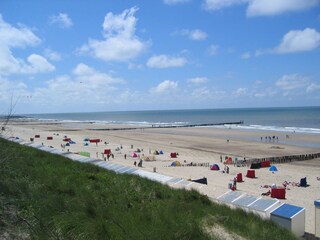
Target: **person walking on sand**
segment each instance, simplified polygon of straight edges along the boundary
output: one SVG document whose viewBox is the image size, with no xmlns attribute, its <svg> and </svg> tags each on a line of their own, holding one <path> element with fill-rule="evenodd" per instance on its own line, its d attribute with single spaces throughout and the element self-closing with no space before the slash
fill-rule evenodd
<svg viewBox="0 0 320 240">
<path fill-rule="evenodd" d="M 126 159 L 127 155 L 125 153 L 124 155 L 124 159 Z"/>
<path fill-rule="evenodd" d="M 135 168 L 137 163 L 135 160 L 134 163 Z"/>
</svg>

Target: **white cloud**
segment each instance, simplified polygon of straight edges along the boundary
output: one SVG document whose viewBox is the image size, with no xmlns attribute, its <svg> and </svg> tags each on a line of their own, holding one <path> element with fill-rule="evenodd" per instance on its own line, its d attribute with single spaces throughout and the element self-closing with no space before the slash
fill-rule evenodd
<svg viewBox="0 0 320 240">
<path fill-rule="evenodd" d="M 290 53 L 304 51 L 310 51 L 320 46 L 320 33 L 318 32 L 314 29 L 307 28 L 303 30 L 292 30 L 285 34 L 279 46 L 275 48 L 275 52 L 278 53 Z"/>
<path fill-rule="evenodd" d="M 299 75 L 297 74 L 293 74 L 289 75 L 285 75 L 280 78 L 276 83 L 275 85 L 280 88 L 284 90 L 291 90 L 305 88 L 310 84 L 310 80 L 308 77 Z"/>
<path fill-rule="evenodd" d="M 45 82 L 45 86 L 34 90 L 32 94 L 32 101 L 38 109 L 42 106 L 47 112 L 60 110 L 58 111 L 81 111 L 84 107 L 88 110 L 93 107 L 103 107 L 107 104 L 114 104 L 118 98 L 120 93 L 118 88 L 119 84 L 124 84 L 123 80 L 115 77 L 110 74 L 97 71 L 97 70 L 85 64 L 80 63 L 73 69 L 72 74 L 68 75 L 59 76 Z M 73 108 L 67 108 L 66 103 L 70 106 Z"/>
<path fill-rule="evenodd" d="M 251 57 L 251 53 L 250 52 L 246 52 L 242 54 L 241 57 L 243 59 L 250 59 Z"/>
<path fill-rule="evenodd" d="M 61 59 L 61 54 L 59 54 L 59 53 L 47 48 L 46 50 L 45 48 L 44 54 L 46 57 L 52 61 L 60 61 Z"/>
<path fill-rule="evenodd" d="M 234 5 L 236 5 L 248 2 L 248 0 L 205 0 L 203 5 L 206 10 L 218 10 L 223 8 L 230 7 Z"/>
<path fill-rule="evenodd" d="M 216 45 L 213 44 L 209 46 L 209 50 L 208 50 L 210 55 L 213 56 L 217 54 L 219 47 L 220 46 Z"/>
<path fill-rule="evenodd" d="M 316 92 L 319 91 L 320 93 L 320 84 L 311 83 L 307 88 L 306 91 L 308 93 Z"/>
<path fill-rule="evenodd" d="M 246 88 L 239 88 L 234 91 L 234 95 L 238 97 L 246 96 L 248 93 L 248 89 Z"/>
<path fill-rule="evenodd" d="M 187 61 L 185 58 L 181 57 L 176 57 L 165 55 L 155 55 L 148 59 L 147 64 L 148 67 L 153 68 L 165 68 L 176 67 L 180 67 L 184 66 L 187 62 Z"/>
<path fill-rule="evenodd" d="M 281 14 L 287 12 L 299 11 L 311 8 L 319 4 L 320 0 L 249 0 L 249 5 L 247 9 L 247 16 L 261 16 L 276 15 Z"/>
<path fill-rule="evenodd" d="M 51 64 L 43 57 L 39 55 L 35 54 L 31 54 L 27 59 L 30 64 L 22 67 L 21 72 L 24 73 L 32 73 L 49 72 L 55 70 L 55 67 Z"/>
<path fill-rule="evenodd" d="M 69 28 L 73 26 L 73 23 L 71 19 L 68 15 L 69 14 L 63 13 L 59 13 L 58 15 L 54 15 L 50 17 L 50 23 L 55 24 L 57 24 L 59 27 L 64 28 Z"/>
<path fill-rule="evenodd" d="M 210 90 L 206 87 L 201 87 L 203 88 L 198 88 L 193 90 L 191 95 L 194 97 L 198 99 L 204 98 L 205 99 L 209 97 L 210 97 L 211 93 L 210 95 Z"/>
<path fill-rule="evenodd" d="M 190 30 L 186 29 L 185 29 L 181 31 L 181 33 L 183 36 L 187 36 L 189 39 L 197 41 L 205 40 L 207 37 L 207 33 L 199 29 Z"/>
<path fill-rule="evenodd" d="M 208 82 L 208 78 L 204 77 L 194 77 L 196 78 L 191 78 L 187 80 L 188 83 L 197 84 L 203 84 L 207 82 Z"/>
<path fill-rule="evenodd" d="M 319 5 L 320 1 L 318 0 L 204 0 L 204 9 L 213 11 L 241 4 L 247 4 L 247 17 L 262 16 L 268 16 L 277 15 L 288 12 L 300 11 L 304 10 L 309 9 L 318 5 Z"/>
<path fill-rule="evenodd" d="M 12 98 L 15 98 L 13 99 L 14 101 L 16 97 L 18 99 L 25 96 L 29 96 L 29 93 L 27 92 L 27 88 L 26 84 L 25 84 L 20 81 L 9 81 L 8 79 L 2 78 L 0 76 L 0 87 L 1 85 L 0 92 L 0 100 L 1 106 L 5 106 L 9 107 L 11 105 L 9 105 Z M 0 114 L 2 113 L 1 111 Z"/>
<path fill-rule="evenodd" d="M 152 88 L 150 92 L 153 93 L 153 92 L 162 94 L 165 93 L 169 93 L 173 90 L 176 90 L 178 86 L 178 84 L 179 83 L 168 80 L 166 80 L 164 81 L 159 84 L 154 88 Z"/>
<path fill-rule="evenodd" d="M 24 26 L 20 26 L 20 28 L 16 28 L 12 26 L 4 21 L 0 14 L 0 71 L 0 75 L 21 74 L 32 74 L 36 73 L 53 71 L 56 68 L 51 64 L 43 57 L 37 54 L 32 54 L 28 57 L 26 62 L 22 59 L 15 57 L 10 49 L 17 48 L 25 48 L 29 46 L 35 46 L 41 42 L 41 41 L 31 30 Z"/>
<path fill-rule="evenodd" d="M 170 5 L 172 5 L 182 3 L 188 2 L 191 0 L 164 0 L 164 3 Z"/>
<path fill-rule="evenodd" d="M 135 35 L 137 19 L 134 15 L 139 8 L 134 7 L 129 9 L 125 10 L 119 15 L 115 15 L 110 11 L 105 17 L 103 25 L 103 35 L 105 39 L 100 41 L 96 40 L 90 39 L 87 44 L 83 45 L 79 50 L 80 53 L 88 53 L 93 56 L 102 60 L 107 61 L 127 61 L 136 57 L 144 51 L 147 47 L 148 43 L 143 42 Z"/>
<path fill-rule="evenodd" d="M 76 78 L 74 79 L 80 83 L 82 83 L 89 86 L 90 87 L 99 86 L 105 85 L 103 86 L 114 84 L 123 83 L 122 79 L 115 78 L 109 74 L 99 72 L 85 64 L 81 63 L 76 66 L 77 67 L 73 70 L 73 74 L 74 74 Z"/>
</svg>

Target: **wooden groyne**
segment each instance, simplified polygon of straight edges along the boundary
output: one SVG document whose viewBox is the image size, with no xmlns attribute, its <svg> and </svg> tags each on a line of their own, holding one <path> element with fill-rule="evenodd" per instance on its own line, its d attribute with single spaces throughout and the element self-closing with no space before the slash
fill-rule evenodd
<svg viewBox="0 0 320 240">
<path fill-rule="evenodd" d="M 153 124 L 152 126 L 142 127 L 134 127 L 118 128 L 120 127 L 114 128 L 106 128 L 100 129 L 102 128 L 96 129 L 89 129 L 87 130 L 104 131 L 123 130 L 128 130 L 145 129 L 164 128 L 181 128 L 200 127 L 212 126 L 231 125 L 240 125 L 245 123 L 242 121 L 238 121 L 236 122 L 232 122 L 214 123 L 194 124 L 190 124 L 174 125 L 159 125 Z"/>
<path fill-rule="evenodd" d="M 266 161 L 270 161 L 271 164 L 280 163 L 288 163 L 294 161 L 301 161 L 310 160 L 318 158 L 320 158 L 320 153 L 316 153 L 312 154 L 308 154 L 294 155 L 286 156 L 274 157 L 256 158 L 246 160 L 247 163 L 260 163 Z"/>
</svg>

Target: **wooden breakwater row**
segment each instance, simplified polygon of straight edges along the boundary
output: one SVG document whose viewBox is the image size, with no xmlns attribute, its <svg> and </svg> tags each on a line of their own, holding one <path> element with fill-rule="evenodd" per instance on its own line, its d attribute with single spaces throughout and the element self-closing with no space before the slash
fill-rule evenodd
<svg viewBox="0 0 320 240">
<path fill-rule="evenodd" d="M 194 124 L 190 124 L 174 125 L 155 125 L 144 127 L 130 127 L 118 128 L 120 127 L 114 128 L 109 128 L 89 129 L 87 130 L 104 131 L 123 130 L 134 130 L 159 128 L 180 128 L 199 127 L 213 126 L 230 125 L 241 125 L 245 123 L 242 121 L 238 121 L 236 122 L 232 122 L 214 123 Z"/>
<path fill-rule="evenodd" d="M 280 163 L 286 163 L 294 161 L 301 161 L 310 160 L 318 158 L 320 158 L 320 153 L 315 153 L 313 154 L 308 154 L 294 155 L 275 157 L 256 158 L 246 160 L 247 163 L 258 163 L 266 161 L 270 161 L 271 164 Z"/>
</svg>

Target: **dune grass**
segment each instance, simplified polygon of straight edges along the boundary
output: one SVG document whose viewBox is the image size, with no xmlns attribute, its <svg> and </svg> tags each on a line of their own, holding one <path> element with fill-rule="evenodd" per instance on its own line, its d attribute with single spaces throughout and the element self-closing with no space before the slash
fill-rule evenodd
<svg viewBox="0 0 320 240">
<path fill-rule="evenodd" d="M 134 176 L 124 174 L 120 175 L 92 165 L 74 162 L 61 156 L 55 155 L 0 139 L 0 238 L 4 237 L 16 239 L 218 239 L 207 231 L 218 226 L 235 235 L 241 236 L 246 239 L 296 239 L 291 233 L 278 227 L 270 221 L 263 221 L 258 217 L 240 210 L 232 210 L 226 206 L 214 204 L 206 197 L 195 191 L 176 190 L 164 185 Z"/>
</svg>

